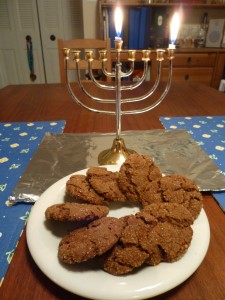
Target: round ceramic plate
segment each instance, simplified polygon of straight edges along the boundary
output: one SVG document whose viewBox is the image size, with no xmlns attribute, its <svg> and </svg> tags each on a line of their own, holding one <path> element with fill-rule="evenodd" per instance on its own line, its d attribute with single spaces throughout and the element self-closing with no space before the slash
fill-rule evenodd
<svg viewBox="0 0 225 300">
<path fill-rule="evenodd" d="M 192 242 L 187 252 L 179 261 L 172 263 L 162 263 L 154 267 L 146 266 L 139 269 L 134 273 L 124 276 L 114 276 L 105 272 L 92 262 L 88 262 L 75 265 L 66 265 L 59 262 L 57 255 L 58 245 L 62 237 L 72 229 L 70 224 L 45 220 L 45 210 L 51 205 L 64 202 L 66 198 L 65 189 L 65 185 L 70 176 L 66 176 L 54 184 L 45 191 L 31 210 L 27 225 L 27 242 L 31 255 L 42 272 L 58 285 L 75 294 L 92 299 L 105 300 L 113 300 L 118 299 L 122 300 L 143 299 L 149 298 L 163 293 L 179 285 L 194 273 L 201 263 L 205 256 L 209 245 L 210 233 L 208 220 L 203 209 L 199 216 L 195 221 L 193 227 L 194 232 Z M 131 204 L 124 207 L 118 206 L 110 207 L 110 216 L 120 217 L 124 215 L 135 214 L 139 209 Z M 110 171 L 118 171 L 118 166 L 106 166 Z M 86 169 L 75 173 L 76 174 L 86 174 Z"/>
</svg>

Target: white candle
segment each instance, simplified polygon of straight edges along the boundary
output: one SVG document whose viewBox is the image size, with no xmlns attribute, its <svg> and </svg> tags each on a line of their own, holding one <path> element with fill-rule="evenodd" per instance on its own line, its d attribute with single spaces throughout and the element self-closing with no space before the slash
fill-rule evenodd
<svg viewBox="0 0 225 300">
<path fill-rule="evenodd" d="M 175 44 L 179 29 L 180 23 L 180 17 L 178 13 L 176 12 L 173 16 L 170 26 L 170 40 L 169 49 L 175 49 Z"/>
<path fill-rule="evenodd" d="M 174 44 L 169 44 L 169 49 L 175 49 L 176 48 Z"/>
<path fill-rule="evenodd" d="M 115 12 L 114 19 L 115 23 L 115 27 L 117 36 L 116 35 L 115 40 L 120 41 L 121 39 L 120 35 L 121 35 L 122 28 L 123 16 L 122 11 L 120 7 L 116 7 Z"/>
</svg>

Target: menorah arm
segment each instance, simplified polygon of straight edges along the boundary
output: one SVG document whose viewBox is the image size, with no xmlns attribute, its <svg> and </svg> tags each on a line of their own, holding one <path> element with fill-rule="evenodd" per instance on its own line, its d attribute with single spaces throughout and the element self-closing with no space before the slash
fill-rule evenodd
<svg viewBox="0 0 225 300">
<path fill-rule="evenodd" d="M 172 79 L 172 60 L 169 60 L 169 75 L 166 87 L 164 91 L 161 95 L 154 103 L 149 106 L 146 107 L 142 109 L 126 111 L 121 111 L 121 115 L 136 114 L 138 114 L 150 111 L 151 110 L 160 104 L 168 93 L 169 90 L 171 85 Z M 140 98 L 128 99 L 127 98 L 127 102 L 131 102 L 135 100 L 133 99 L 138 99 L 143 97 L 138 97 Z M 145 97 L 146 98 L 151 95 L 148 94 L 150 93 L 145 94 L 149 96 Z M 161 71 L 161 68 L 160 69 Z"/>
<path fill-rule="evenodd" d="M 146 99 L 152 95 L 154 93 L 158 86 L 160 81 L 162 65 L 162 61 L 158 61 L 157 76 L 154 84 L 150 90 L 145 94 L 139 97 L 130 98 L 122 99 L 121 102 L 122 103 L 137 102 L 142 101 Z M 139 83 L 138 81 L 139 85 L 138 83 L 135 87 L 139 86 L 142 83 L 144 79 L 141 82 L 141 78 Z M 170 71 L 172 71 L 172 65 L 170 65 Z M 147 67 L 148 69 L 148 66 Z"/>
<path fill-rule="evenodd" d="M 121 86 L 121 90 L 131 90 L 136 88 L 142 84 L 146 77 L 148 70 L 148 62 L 146 61 L 144 61 L 144 70 L 141 78 L 140 78 L 134 83 L 130 85 L 123 85 Z M 127 75 L 125 76 L 127 76 L 131 75 L 129 74 Z M 126 72 L 125 74 L 127 74 Z M 131 73 L 132 75 L 132 72 Z"/>
<path fill-rule="evenodd" d="M 108 72 L 106 69 L 106 62 L 104 59 L 102 62 L 102 71 L 105 76 L 108 77 L 114 78 L 115 76 L 115 72 Z"/>
<path fill-rule="evenodd" d="M 160 104 L 167 94 L 169 90 L 171 84 L 172 76 L 172 60 L 169 60 L 169 75 L 167 84 L 165 90 L 161 96 L 151 105 L 145 108 L 137 110 L 127 111 L 121 111 L 122 116 L 123 115 L 128 114 L 137 114 L 149 111 L 155 107 Z M 74 101 L 81 106 L 90 111 L 100 113 L 108 114 L 112 115 L 116 115 L 116 112 L 113 110 L 105 110 L 97 109 L 90 107 L 86 105 L 77 98 L 72 89 L 68 79 L 68 75 L 67 60 L 65 61 L 66 67 L 66 78 L 67 88 L 69 93 Z M 161 61 L 158 61 L 158 68 L 157 77 L 155 83 L 151 89 L 144 95 L 140 97 L 125 99 L 121 99 L 121 103 L 136 102 L 144 100 L 152 95 L 158 86 L 159 82 L 160 82 L 161 72 Z M 81 89 L 85 94 L 90 99 L 100 103 L 115 103 L 115 99 L 103 99 L 96 97 L 95 97 L 88 92 L 85 88 L 81 81 L 79 67 L 79 61 L 76 61 L 76 72 L 78 83 L 78 84 Z M 106 87 L 108 87 L 107 84 Z"/>
<path fill-rule="evenodd" d="M 102 113 L 107 114 L 114 115 L 117 113 L 114 111 L 105 110 L 97 109 L 93 108 L 86 105 L 77 98 L 73 91 L 69 82 L 67 82 L 67 88 L 70 95 L 73 101 L 75 101 L 77 104 L 86 109 L 89 111 L 98 113 Z"/>
<path fill-rule="evenodd" d="M 130 85 L 121 85 L 121 90 L 131 90 L 136 88 L 140 85 L 142 84 L 142 83 L 146 78 L 148 70 L 148 62 L 146 61 L 144 61 L 144 69 L 142 77 L 139 79 L 134 83 Z M 131 76 L 129 75 L 133 74 L 134 68 L 134 60 L 133 62 L 132 60 L 130 69 L 126 72 L 121 72 L 120 76 L 121 78 Z M 103 61 L 102 64 L 102 70 L 104 75 L 110 77 L 115 77 L 115 73 L 113 72 L 111 73 L 106 71 L 105 65 L 105 61 Z M 92 68 L 88 71 L 90 72 L 89 74 L 92 80 L 96 82 L 96 86 L 97 84 L 100 88 L 100 85 L 96 80 L 95 79 L 92 72 Z M 109 86 L 106 85 L 101 85 L 102 86 L 104 86 L 105 89 L 108 89 L 115 90 L 115 86 L 108 88 Z"/>
<path fill-rule="evenodd" d="M 77 61 L 75 62 L 76 66 L 76 73 L 78 84 L 79 86 L 86 96 L 92 100 L 93 100 L 100 103 L 115 103 L 115 99 L 103 99 L 92 95 L 87 91 L 82 83 L 81 77 L 80 76 L 79 61 Z M 65 61 L 66 65 L 65 71 L 66 75 L 66 81 L 68 87 L 68 85 L 70 86 L 68 79 L 68 73 L 67 64 L 67 60 Z M 96 82 L 96 84 L 99 88 L 98 83 L 94 77 L 92 72 L 90 73 L 89 74 L 91 79 Z M 132 102 L 133 100 L 134 99 L 130 99 L 126 100 L 121 99 L 121 103 Z M 105 88 L 111 87 L 109 85 L 105 85 Z M 142 81 L 139 84 L 146 78 L 144 77 Z M 135 101 L 140 101 L 141 99 L 137 100 Z M 112 87 L 114 88 L 113 91 L 115 88 L 115 86 Z M 136 86 L 138 86 L 137 84 Z M 146 66 L 147 68 L 147 65 Z M 70 88 L 71 90 L 71 87 Z"/>
<path fill-rule="evenodd" d="M 117 88 L 113 85 L 106 85 L 96 80 L 93 74 L 92 67 L 92 61 L 88 61 L 88 72 L 91 79 L 96 86 L 102 89 L 109 90 L 114 90 Z M 109 73 L 111 77 L 111 74 L 113 77 L 113 73 Z"/>
<path fill-rule="evenodd" d="M 91 79 L 95 84 L 97 86 L 102 89 L 111 90 L 115 90 L 116 88 L 115 86 L 111 85 L 106 85 L 96 80 L 93 74 L 92 67 L 92 61 L 88 61 L 88 72 Z M 144 71 L 142 77 L 136 82 L 131 85 L 124 85 L 126 86 L 121 85 L 121 90 L 129 90 L 137 88 L 138 86 L 142 84 L 142 83 L 145 79 L 148 71 L 148 62 L 146 61 L 144 61 Z M 121 78 L 130 76 L 133 73 L 134 69 L 134 61 L 132 61 L 131 64 L 131 66 L 128 72 L 121 72 L 120 76 Z M 104 75 L 110 77 L 115 77 L 115 73 L 113 72 L 107 72 L 105 66 L 105 61 L 102 61 L 102 70 Z"/>
<path fill-rule="evenodd" d="M 98 97 L 96 97 L 92 95 L 87 91 L 82 83 L 80 76 L 79 64 L 79 60 L 77 63 L 76 61 L 76 73 L 78 84 L 79 86 L 86 96 L 92 100 L 97 101 L 95 102 L 106 103 L 115 103 L 115 99 L 102 99 Z M 67 81 L 66 79 L 67 85 L 69 85 L 68 79 Z M 66 77 L 67 79 L 67 76 Z"/>
<path fill-rule="evenodd" d="M 121 77 L 120 75 L 121 79 L 123 77 L 127 77 L 131 75 L 132 75 L 132 74 L 134 71 L 134 61 L 131 61 L 130 64 L 130 69 L 126 72 L 121 72 Z"/>
<path fill-rule="evenodd" d="M 102 113 L 107 114 L 114 115 L 117 113 L 114 111 L 102 110 L 93 108 L 86 105 L 77 98 L 72 89 L 68 79 L 68 62 L 69 61 L 65 60 L 65 74 L 67 89 L 73 101 L 82 107 L 90 111 L 98 113 Z M 76 72 L 78 83 L 80 87 L 89 98 L 93 99 L 93 98 L 86 90 L 81 83 L 80 74 L 78 67 L 79 66 L 79 62 L 76 61 Z M 108 101 L 108 103 L 112 102 L 112 103 L 116 101 L 114 100 L 106 100 L 104 101 Z M 97 100 L 101 102 L 102 99 L 98 98 L 96 98 Z"/>
</svg>

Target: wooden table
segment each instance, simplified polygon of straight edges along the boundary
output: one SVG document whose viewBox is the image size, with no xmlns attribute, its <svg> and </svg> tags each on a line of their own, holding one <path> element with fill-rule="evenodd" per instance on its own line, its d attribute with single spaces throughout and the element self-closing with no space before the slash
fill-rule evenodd
<svg viewBox="0 0 225 300">
<path fill-rule="evenodd" d="M 0 122 L 15 121 L 33 121 L 66 120 L 65 132 L 69 133 L 100 132 L 115 132 L 115 116 L 95 114 L 87 111 L 73 103 L 64 85 L 51 84 L 53 85 L 17 85 L 9 86 L 0 90 Z M 225 215 L 210 194 L 204 194 L 204 208 L 209 220 L 211 231 L 211 238 L 209 248 L 206 257 L 195 273 L 186 281 L 172 290 L 153 299 L 200 300 L 221 300 L 225 298 Z M 152 111 L 141 115 L 127 116 L 122 117 L 122 130 L 146 130 L 163 128 L 159 120 L 159 116 L 189 116 L 212 115 L 225 115 L 225 94 L 221 93 L 214 89 L 193 82 L 191 83 L 173 84 L 165 101 Z M 85 299 L 64 290 L 48 279 L 39 269 L 34 262 L 28 250 L 26 242 L 26 230 L 22 235 L 7 273 L 0 290 L 0 300 L 49 299 Z M 140 87 L 137 93 L 141 92 L 146 86 Z"/>
</svg>

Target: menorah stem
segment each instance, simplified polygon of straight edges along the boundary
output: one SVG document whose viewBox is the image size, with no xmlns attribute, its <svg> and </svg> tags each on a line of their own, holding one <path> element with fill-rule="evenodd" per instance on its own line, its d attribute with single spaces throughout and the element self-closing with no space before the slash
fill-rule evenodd
<svg viewBox="0 0 225 300">
<path fill-rule="evenodd" d="M 130 149 L 126 148 L 125 144 L 124 139 L 120 137 L 121 138 L 115 138 L 113 141 L 112 147 L 101 152 L 100 153 L 98 157 L 98 163 L 101 165 L 119 165 L 123 163 L 130 154 L 135 153 L 135 151 Z"/>
<path fill-rule="evenodd" d="M 128 149 L 126 147 L 124 141 L 121 137 L 121 115 L 122 117 L 121 110 L 121 76 L 122 72 L 121 70 L 120 53 L 121 49 L 120 46 L 118 50 L 117 48 L 117 53 L 115 69 L 116 98 L 116 137 L 113 142 L 111 149 L 107 149 L 101 152 L 98 157 L 98 161 L 100 165 L 114 164 L 119 165 L 117 164 L 122 164 L 130 154 L 135 152 L 134 150 Z"/>
<path fill-rule="evenodd" d="M 119 139 L 121 134 L 121 68 L 120 57 L 120 53 L 118 50 L 117 55 L 117 60 L 115 68 L 115 72 L 116 90 L 116 138 Z"/>
</svg>

